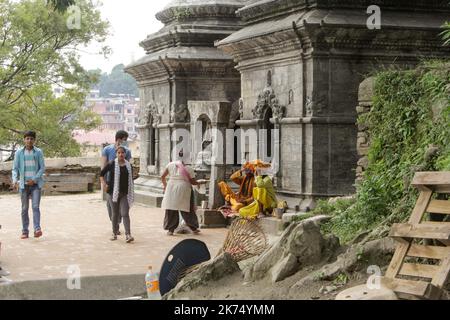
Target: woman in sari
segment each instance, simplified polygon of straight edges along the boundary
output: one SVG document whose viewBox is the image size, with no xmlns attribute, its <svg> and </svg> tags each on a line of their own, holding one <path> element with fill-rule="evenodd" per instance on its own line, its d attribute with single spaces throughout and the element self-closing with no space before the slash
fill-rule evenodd
<svg viewBox="0 0 450 320">
<path fill-rule="evenodd" d="M 194 178 L 195 173 L 193 169 L 185 165 L 183 161 L 176 161 L 168 164 L 161 178 L 162 183 L 164 187 L 164 197 L 162 203 L 162 207 L 165 211 L 164 229 L 168 231 L 168 235 L 172 236 L 179 225 L 179 213 L 181 213 L 183 219 L 188 227 L 196 234 L 200 233 L 198 220 L 194 206 L 192 186 L 202 184 Z M 183 157 L 183 151 L 180 151 L 179 156 L 181 160 Z"/>
</svg>

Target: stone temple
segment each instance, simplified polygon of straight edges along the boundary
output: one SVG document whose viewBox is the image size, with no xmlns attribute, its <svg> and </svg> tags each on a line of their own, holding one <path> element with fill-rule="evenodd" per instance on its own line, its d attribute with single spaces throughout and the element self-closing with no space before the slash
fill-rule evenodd
<svg viewBox="0 0 450 320">
<path fill-rule="evenodd" d="M 165 25 L 160 31 L 147 37 L 141 44 L 147 55 L 125 69 L 138 81 L 141 101 L 140 129 L 141 133 L 141 177 L 137 182 L 137 201 L 158 207 L 162 198 L 162 188 L 159 177 L 166 164 L 174 158 L 172 151 L 179 141 L 172 136 L 175 130 L 184 129 L 203 140 L 199 148 L 194 142 L 188 151 L 193 163 L 197 158 L 206 159 L 197 169 L 199 176 L 219 180 L 229 177 L 244 159 L 249 159 L 250 149 L 256 147 L 261 158 L 272 160 L 278 168 L 274 180 L 279 196 L 304 209 L 313 207 L 317 198 L 345 195 L 355 192 L 355 171 L 358 160 L 357 146 L 358 134 L 357 118 L 358 90 L 360 83 L 375 72 L 384 69 L 413 67 L 423 59 L 450 57 L 450 48 L 444 46 L 439 36 L 443 23 L 450 18 L 450 5 L 448 0 L 265 0 L 257 1 L 217 0 L 175 0 L 155 16 Z M 207 162 L 208 152 L 202 148 L 212 142 L 207 129 L 216 129 L 221 132 L 240 129 L 243 134 L 251 130 L 258 130 L 257 141 L 274 141 L 263 149 L 259 143 L 238 142 L 232 135 L 230 142 L 236 153 L 232 162 L 223 165 Z M 216 208 L 223 201 L 217 193 L 216 181 L 212 181 L 209 188 L 209 205 Z"/>
</svg>

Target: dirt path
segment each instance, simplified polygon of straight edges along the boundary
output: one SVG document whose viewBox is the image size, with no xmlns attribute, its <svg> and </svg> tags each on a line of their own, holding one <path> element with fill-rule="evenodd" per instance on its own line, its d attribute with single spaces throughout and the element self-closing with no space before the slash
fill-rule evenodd
<svg viewBox="0 0 450 320">
<path fill-rule="evenodd" d="M 328 294 L 320 293 L 321 288 L 335 285 L 330 281 L 312 281 L 307 283 L 297 290 L 290 290 L 290 288 L 300 280 L 321 267 L 321 265 L 307 268 L 288 278 L 283 281 L 273 284 L 269 278 L 264 279 L 256 282 L 245 283 L 243 274 L 239 272 L 215 282 L 211 282 L 206 286 L 200 287 L 192 291 L 180 294 L 180 299 L 223 300 L 334 300 L 338 293 L 348 288 L 366 283 L 367 279 L 364 275 L 359 275 L 361 279 L 352 279 L 345 285 L 338 288 L 338 290 Z"/>
</svg>

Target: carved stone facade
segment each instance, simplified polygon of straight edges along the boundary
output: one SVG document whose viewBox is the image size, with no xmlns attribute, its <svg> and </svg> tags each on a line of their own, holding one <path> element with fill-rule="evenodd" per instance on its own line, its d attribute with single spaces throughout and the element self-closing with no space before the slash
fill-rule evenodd
<svg viewBox="0 0 450 320">
<path fill-rule="evenodd" d="M 141 177 L 136 182 L 136 193 L 137 201 L 150 205 L 159 206 L 162 198 L 162 185 L 160 181 L 160 175 L 170 161 L 176 160 L 172 155 L 177 141 L 172 141 L 173 132 L 178 129 L 190 130 L 192 121 L 188 106 L 191 101 L 215 101 L 229 103 L 228 107 L 238 102 L 240 95 L 240 76 L 231 57 L 214 47 L 214 42 L 228 36 L 242 27 L 240 19 L 236 17 L 236 11 L 244 5 L 245 1 L 223 0 L 175 0 L 155 16 L 165 25 L 160 31 L 147 37 L 141 44 L 148 54 L 125 69 L 137 80 L 140 91 L 140 99 L 143 110 L 139 118 L 141 138 Z"/>
<path fill-rule="evenodd" d="M 243 28 L 218 43 L 219 49 L 234 57 L 241 75 L 243 116 L 237 123 L 244 129 L 261 128 L 264 112 L 269 105 L 272 110 L 271 123 L 280 130 L 279 145 L 279 171 L 277 177 L 278 193 L 289 199 L 300 199 L 302 209 L 313 207 L 316 198 L 344 195 L 354 193 L 355 173 L 359 157 L 358 153 L 363 152 L 363 132 L 358 130 L 356 123 L 359 85 L 367 75 L 374 71 L 393 66 L 404 68 L 412 67 L 425 57 L 444 57 L 450 54 L 449 48 L 444 48 L 438 35 L 441 31 L 441 27 L 450 15 L 450 5 L 448 1 L 404 0 L 297 0 L 262 0 L 251 2 L 236 13 L 245 24 Z M 366 8 L 371 5 L 381 6 L 381 30 L 370 30 L 366 25 L 369 15 Z M 364 165 L 363 157 L 358 164 Z"/>
<path fill-rule="evenodd" d="M 267 84 L 262 93 L 259 94 L 256 106 L 252 111 L 254 119 L 263 120 L 266 113 L 269 108 L 272 112 L 274 119 L 280 120 L 284 117 L 286 108 L 285 106 L 280 105 L 279 101 L 272 87 L 272 76 L 269 70 L 267 77 Z"/>
<path fill-rule="evenodd" d="M 149 193 L 160 193 L 159 173 L 171 159 L 173 144 L 170 139 L 174 128 L 192 128 L 192 108 L 214 102 L 226 102 L 231 109 L 226 127 L 239 128 L 246 132 L 255 129 L 278 129 L 271 152 L 271 157 L 277 168 L 275 183 L 280 196 L 300 205 L 304 209 L 313 207 L 316 198 L 346 195 L 354 192 L 355 172 L 365 137 L 356 124 L 359 85 L 370 73 L 388 67 L 407 68 L 415 66 L 421 59 L 450 56 L 450 48 L 443 47 L 439 35 L 441 27 L 450 15 L 450 5 L 447 0 L 256 0 L 241 1 L 227 0 L 175 0 L 156 16 L 166 25 L 160 31 L 141 42 L 148 55 L 126 69 L 137 79 L 141 92 L 141 100 L 145 111 L 142 116 L 142 131 L 144 135 L 141 159 L 147 159 L 141 166 L 144 177 L 137 186 Z M 381 30 L 372 30 L 367 27 L 367 7 L 378 4 L 381 10 Z M 262 159 L 265 152 L 258 147 Z M 240 150 L 243 155 L 249 150 Z"/>
</svg>

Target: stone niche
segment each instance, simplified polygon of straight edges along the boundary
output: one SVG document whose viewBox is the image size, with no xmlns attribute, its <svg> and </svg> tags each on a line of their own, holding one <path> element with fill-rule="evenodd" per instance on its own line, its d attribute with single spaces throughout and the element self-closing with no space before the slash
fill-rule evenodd
<svg viewBox="0 0 450 320">
<path fill-rule="evenodd" d="M 216 209 L 223 205 L 223 197 L 220 193 L 217 182 L 227 179 L 227 163 L 226 154 L 227 136 L 226 131 L 228 127 L 232 107 L 229 102 L 211 101 L 189 101 L 188 107 L 191 117 L 191 135 L 192 157 L 198 160 L 195 162 L 195 167 L 208 172 L 210 181 L 208 201 L 209 209 Z M 205 130 L 206 123 L 206 130 L 210 130 L 209 134 Z M 199 160 L 203 160 L 203 163 L 198 163 Z M 206 147 L 205 142 L 210 143 Z"/>
<path fill-rule="evenodd" d="M 380 0 L 371 1 L 355 0 L 332 1 L 326 0 L 265 0 L 253 1 L 237 11 L 245 26 L 217 43 L 217 47 L 234 58 L 241 75 L 242 99 L 241 118 L 237 123 L 245 130 L 271 127 L 280 130 L 275 150 L 279 157 L 276 183 L 279 196 L 286 199 L 291 204 L 299 204 L 303 210 L 313 208 L 317 198 L 340 196 L 354 193 L 357 163 L 359 158 L 357 148 L 358 137 L 357 118 L 358 92 L 361 82 L 373 72 L 387 68 L 411 68 L 425 58 L 449 57 L 450 47 L 443 47 L 439 35 L 441 27 L 450 15 L 450 5 L 448 1 Z M 381 29 L 370 30 L 367 26 L 369 4 L 380 6 L 382 17 Z"/>
</svg>

